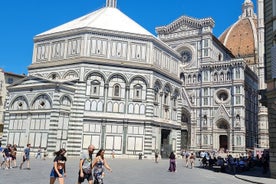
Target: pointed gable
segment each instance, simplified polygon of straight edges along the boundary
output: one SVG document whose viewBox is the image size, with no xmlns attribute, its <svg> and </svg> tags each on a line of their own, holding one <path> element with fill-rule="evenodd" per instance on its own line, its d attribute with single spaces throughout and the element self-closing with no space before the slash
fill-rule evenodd
<svg viewBox="0 0 276 184">
<path fill-rule="evenodd" d="M 174 21 L 170 24 L 165 26 L 159 27 L 156 28 L 156 33 L 157 31 L 158 35 L 174 33 L 174 32 L 185 31 L 189 30 L 200 29 L 204 27 L 208 27 L 213 28 L 215 23 L 214 24 L 214 20 L 211 18 L 198 19 L 186 16 L 181 16 L 181 17 Z"/>
<path fill-rule="evenodd" d="M 227 111 L 224 105 L 220 105 L 220 106 L 215 113 L 214 123 L 215 122 L 216 122 L 221 119 L 223 119 L 229 122 L 230 122 L 230 117 L 231 117 L 229 113 Z"/>
</svg>

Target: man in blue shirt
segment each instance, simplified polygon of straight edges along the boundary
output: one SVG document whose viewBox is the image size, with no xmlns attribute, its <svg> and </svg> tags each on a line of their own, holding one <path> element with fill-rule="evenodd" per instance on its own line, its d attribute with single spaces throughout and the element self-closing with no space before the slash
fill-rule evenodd
<svg viewBox="0 0 276 184">
<path fill-rule="evenodd" d="M 27 168 L 26 169 L 30 170 L 30 152 L 31 144 L 27 144 L 27 146 L 24 150 L 22 163 L 20 165 L 20 169 L 22 169 L 22 167 L 25 161 L 27 161 Z"/>
</svg>

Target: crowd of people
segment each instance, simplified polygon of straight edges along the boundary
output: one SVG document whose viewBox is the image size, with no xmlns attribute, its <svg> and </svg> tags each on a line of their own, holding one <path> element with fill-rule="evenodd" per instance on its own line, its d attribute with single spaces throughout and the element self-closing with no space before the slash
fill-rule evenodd
<svg viewBox="0 0 276 184">
<path fill-rule="evenodd" d="M 198 156 L 200 160 L 200 165 L 205 168 L 209 168 L 213 169 L 217 171 L 226 172 L 230 172 L 235 173 L 240 172 L 247 171 L 256 166 L 257 167 L 261 167 L 263 168 L 263 172 L 265 175 L 268 171 L 269 167 L 269 154 L 268 150 L 265 150 L 260 157 L 260 155 L 253 156 L 255 155 L 251 152 L 253 151 L 248 151 L 247 154 L 231 155 L 233 154 L 228 153 L 220 154 L 219 152 L 211 151 L 202 151 L 198 152 Z"/>
<path fill-rule="evenodd" d="M 256 155 L 255 157 L 251 150 L 246 154 L 242 154 L 233 156 L 229 153 L 225 153 L 221 154 L 220 152 L 212 151 L 197 151 L 199 152 L 188 151 L 183 149 L 180 154 L 182 157 L 184 167 L 194 169 L 196 157 L 199 159 L 201 167 L 222 171 L 220 172 L 232 172 L 234 173 L 246 171 L 256 166 L 262 167 L 265 175 L 269 170 L 269 154 L 268 150 L 263 151 L 262 155 Z M 92 144 L 87 148 L 87 152 L 82 153 L 79 163 L 79 171 L 77 181 L 78 184 L 80 184 L 87 180 L 88 184 L 103 184 L 103 179 L 105 175 L 105 169 L 112 172 L 111 168 L 108 164 L 104 156 L 105 150 L 101 148 L 93 159 L 93 155 L 95 148 Z M 50 184 L 54 184 L 57 179 L 60 184 L 64 184 L 64 177 L 66 177 L 66 163 L 67 159 L 65 155 L 67 151 L 63 148 L 53 153 L 54 156 L 53 165 L 50 172 Z M 17 145 L 6 144 L 8 145 L 4 148 L 0 147 L 0 151 L 3 156 L 1 164 L 1 169 L 6 169 L 17 168 Z M 31 145 L 27 144 L 23 151 L 23 155 L 21 163 L 19 165 L 19 169 L 21 169 L 26 162 L 26 168 L 24 169 L 30 170 L 30 159 Z M 172 151 L 169 156 L 169 172 L 176 172 L 176 163 L 177 155 Z M 35 155 L 36 160 L 43 157 L 44 160 L 48 155 L 46 148 L 44 150 L 39 146 Z M 155 162 L 158 163 L 159 151 L 155 149 Z M 112 154 L 112 159 L 115 158 L 113 149 Z"/>
<path fill-rule="evenodd" d="M 96 156 L 93 160 L 93 155 L 95 148 L 93 145 L 90 145 L 87 150 L 87 153 L 83 153 L 80 159 L 79 165 L 79 169 L 78 178 L 76 178 L 78 184 L 80 184 L 87 180 L 88 184 L 103 184 L 103 179 L 105 175 L 105 169 L 112 172 L 111 168 L 108 164 L 104 156 L 105 150 L 101 149 L 97 152 Z M 65 155 L 66 153 L 66 149 L 62 148 L 61 149 L 53 153 L 54 157 L 53 166 L 50 171 L 50 184 L 54 184 L 57 180 L 59 184 L 64 184 L 64 177 L 66 177 L 66 163 L 67 159 Z M 3 155 L 1 165 L 1 169 L 8 169 L 17 168 L 16 162 L 17 146 L 16 144 L 12 145 L 8 144 L 4 149 L 0 147 L 0 152 Z M 26 148 L 24 148 L 23 153 L 22 161 L 19 166 L 21 170 L 25 162 L 26 164 L 26 170 L 30 170 L 30 162 L 31 144 L 27 144 Z M 41 147 L 39 147 L 35 155 L 35 159 L 41 159 L 43 151 Z M 44 149 L 43 160 L 48 156 L 46 149 Z"/>
</svg>

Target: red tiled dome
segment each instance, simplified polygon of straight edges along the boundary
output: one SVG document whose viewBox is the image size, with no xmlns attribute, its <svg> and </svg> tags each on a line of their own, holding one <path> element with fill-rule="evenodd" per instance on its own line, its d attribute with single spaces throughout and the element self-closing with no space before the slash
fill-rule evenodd
<svg viewBox="0 0 276 184">
<path fill-rule="evenodd" d="M 243 5 L 243 13 L 240 17 L 238 21 L 228 28 L 219 38 L 220 41 L 237 57 L 241 57 L 245 59 L 249 63 L 247 64 L 252 64 L 256 63 L 257 41 L 257 18 L 253 11 L 253 3 L 250 1 L 246 0 L 244 4 Z"/>
</svg>

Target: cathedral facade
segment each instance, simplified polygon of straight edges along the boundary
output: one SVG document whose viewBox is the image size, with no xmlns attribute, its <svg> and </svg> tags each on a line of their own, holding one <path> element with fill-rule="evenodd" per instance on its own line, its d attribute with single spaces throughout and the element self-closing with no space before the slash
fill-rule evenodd
<svg viewBox="0 0 276 184">
<path fill-rule="evenodd" d="M 249 68 L 244 59 L 237 58 L 211 33 L 215 23 L 211 18 L 199 19 L 183 16 L 166 26 L 156 28 L 159 37 L 153 35 L 132 20 L 116 8 L 116 1 L 108 1 L 105 7 L 65 24 L 35 36 L 34 43 L 33 60 L 29 68 L 29 76 L 9 86 L 9 97 L 7 101 L 5 114 L 3 142 L 17 144 L 20 150 L 29 142 L 35 151 L 39 146 L 46 147 L 50 152 L 62 147 L 66 148 L 69 156 L 77 156 L 90 144 L 94 144 L 96 148 L 104 148 L 108 154 L 115 150 L 117 155 L 127 157 L 134 157 L 141 153 L 146 157 L 152 157 L 158 149 L 164 158 L 172 151 L 179 153 L 182 148 L 193 150 L 201 149 L 216 150 L 222 149 L 234 152 L 244 152 L 247 147 L 253 147 L 257 140 L 258 106 L 258 79 L 256 74 Z"/>
<path fill-rule="evenodd" d="M 189 17 L 183 16 L 170 24 L 156 29 L 158 33 L 159 38 L 175 50 L 183 57 L 180 66 L 180 78 L 182 81 L 182 100 L 184 106 L 182 110 L 182 122 L 188 125 L 189 149 L 220 150 L 218 149 L 228 150 L 232 152 L 241 152 L 257 143 L 257 134 L 258 130 L 256 124 L 258 120 L 257 111 L 258 113 L 258 79 L 256 74 L 249 68 L 244 59 L 236 58 L 231 53 L 212 33 L 214 22 L 212 18 L 200 19 L 196 19 Z"/>
</svg>

